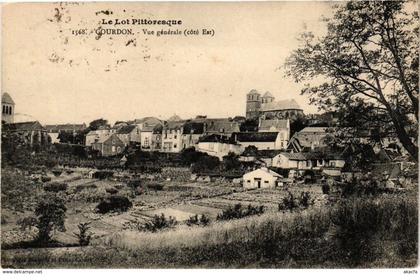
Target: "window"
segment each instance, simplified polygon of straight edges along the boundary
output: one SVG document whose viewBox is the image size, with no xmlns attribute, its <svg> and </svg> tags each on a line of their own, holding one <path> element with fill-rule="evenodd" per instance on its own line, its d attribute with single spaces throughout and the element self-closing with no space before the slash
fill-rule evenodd
<svg viewBox="0 0 420 274">
<path fill-rule="evenodd" d="M 177 135 L 174 135 L 174 139 L 177 139 Z"/>
<path fill-rule="evenodd" d="M 121 148 L 119 147 L 117 147 L 117 152 L 120 153 L 121 152 Z"/>
<path fill-rule="evenodd" d="M 144 146 L 147 146 L 145 147 L 149 146 L 149 138 L 147 137 L 145 137 L 144 142 Z"/>
<path fill-rule="evenodd" d="M 2 112 L 4 115 L 6 111 L 6 107 L 4 104 L 2 108 Z"/>
<path fill-rule="evenodd" d="M 263 182 L 267 184 L 270 182 L 266 180 Z"/>
<path fill-rule="evenodd" d="M 251 183 L 251 181 L 249 180 L 247 180 L 247 183 Z"/>
<path fill-rule="evenodd" d="M 177 144 L 173 144 L 175 145 L 172 147 L 177 148 Z"/>
<path fill-rule="evenodd" d="M 112 152 L 115 152 L 115 146 L 112 146 L 111 150 L 112 148 Z"/>
<path fill-rule="evenodd" d="M 9 109 L 9 113 L 11 116 L 12 112 L 12 107 L 10 105 Z"/>
</svg>

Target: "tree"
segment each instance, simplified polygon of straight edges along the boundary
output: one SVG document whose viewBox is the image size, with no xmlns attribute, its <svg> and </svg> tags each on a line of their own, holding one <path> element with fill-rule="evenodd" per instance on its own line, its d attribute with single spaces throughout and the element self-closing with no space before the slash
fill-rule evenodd
<svg viewBox="0 0 420 274">
<path fill-rule="evenodd" d="M 418 148 L 413 139 L 417 138 L 418 116 L 418 32 L 418 12 L 408 13 L 410 3 L 398 1 L 352 1 L 342 4 L 335 5 L 335 13 L 333 17 L 324 19 L 328 27 L 326 36 L 316 38 L 309 32 L 302 34 L 302 46 L 293 52 L 286 62 L 286 75 L 293 77 L 296 82 L 305 82 L 305 87 L 301 93 L 310 95 L 310 102 L 325 110 L 336 110 L 347 115 L 341 115 L 342 121 L 352 118 L 355 125 L 361 128 L 378 128 L 389 133 L 395 134 L 409 154 L 417 161 Z M 312 80 L 325 82 L 319 85 L 310 87 L 308 83 Z"/>
<path fill-rule="evenodd" d="M 37 240 L 40 242 L 45 243 L 49 242 L 51 239 L 51 233 L 56 229 L 60 231 L 66 231 L 64 223 L 65 219 L 65 214 L 67 209 L 65 205 L 64 200 L 56 195 L 47 194 L 40 197 L 40 200 L 37 205 L 35 209 L 35 214 L 37 217 L 36 226 L 38 230 L 38 236 Z"/>
<path fill-rule="evenodd" d="M 248 119 L 240 125 L 240 131 L 243 132 L 257 132 L 258 130 L 258 120 L 256 119 Z"/>
<path fill-rule="evenodd" d="M 89 123 L 89 130 L 96 130 L 100 127 L 102 126 L 106 126 L 108 125 L 108 121 L 102 118 L 94 120 L 93 121 Z"/>
<path fill-rule="evenodd" d="M 228 155 L 224 156 L 223 159 L 223 166 L 225 170 L 236 170 L 241 168 L 241 164 L 239 160 L 239 156 L 237 155 L 233 152 L 229 152 Z"/>
</svg>

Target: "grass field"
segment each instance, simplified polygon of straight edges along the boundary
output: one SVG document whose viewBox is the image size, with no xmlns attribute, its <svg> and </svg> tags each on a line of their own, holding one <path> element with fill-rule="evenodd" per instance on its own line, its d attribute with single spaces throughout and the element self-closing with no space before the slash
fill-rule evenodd
<svg viewBox="0 0 420 274">
<path fill-rule="evenodd" d="M 154 268 L 167 267 L 339 267 L 414 266 L 417 262 L 417 187 L 404 194 L 389 194 L 371 199 L 348 200 L 345 205 L 328 203 L 328 195 L 322 194 L 321 185 L 293 185 L 276 189 L 262 189 L 246 191 L 236 185 L 226 183 L 165 181 L 163 191 L 147 190 L 141 195 L 135 196 L 123 181 L 90 179 L 83 177 L 80 171 L 52 178 L 53 181 L 67 182 L 69 188 L 60 194 L 66 201 L 67 210 L 65 225 L 68 231 L 55 233 L 54 239 L 66 244 L 76 244 L 77 240 L 73 233 L 77 231 L 77 225 L 82 222 L 90 222 L 94 237 L 89 247 L 19 249 L 2 250 L 2 267 L 124 267 L 149 267 Z M 29 205 L 18 211 L 2 203 L 2 245 L 30 240 L 31 234 L 20 231 L 16 221 L 31 214 L 31 194 L 22 192 L 22 200 Z M 108 196 L 106 188 L 119 188 L 119 194 L 129 197 L 134 205 L 126 213 L 96 214 L 95 208 L 101 198 Z M 216 221 L 216 216 L 224 209 L 238 203 L 264 206 L 267 212 L 262 215 L 227 221 Z M 144 224 L 156 214 L 175 217 L 179 222 L 175 229 L 154 233 L 140 232 L 135 224 Z M 310 193 L 312 204 L 309 209 L 290 212 L 278 212 L 278 204 L 290 191 L 296 198 L 303 192 Z M 182 222 L 196 214 L 204 214 L 210 218 L 210 225 L 205 227 L 189 227 Z M 24 180 L 22 176 L 6 172 L 5 179 Z M 42 192 L 42 186 L 27 183 L 32 192 Z"/>
</svg>

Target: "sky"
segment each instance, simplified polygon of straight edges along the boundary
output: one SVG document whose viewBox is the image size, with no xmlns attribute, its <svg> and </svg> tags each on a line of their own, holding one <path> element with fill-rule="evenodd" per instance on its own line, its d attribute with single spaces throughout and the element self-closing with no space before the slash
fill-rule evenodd
<svg viewBox="0 0 420 274">
<path fill-rule="evenodd" d="M 308 105 L 308 97 L 299 95 L 303 85 L 285 77 L 283 65 L 290 53 L 299 46 L 298 35 L 307 29 L 318 35 L 325 33 L 325 25 L 319 18 L 331 15 L 331 4 L 326 2 L 303 2 L 169 3 L 160 2 L 150 3 L 78 3 L 74 4 L 44 3 L 29 3 L 7 4 L 2 7 L 2 92 L 9 92 L 16 104 L 16 120 L 39 120 L 42 124 L 87 123 L 98 118 L 104 118 L 111 122 L 153 116 L 166 119 L 175 114 L 184 119 L 202 115 L 215 118 L 245 115 L 246 94 L 252 89 L 263 92 L 270 91 L 278 100 L 294 98 L 306 113 L 316 113 L 316 107 Z M 100 20 L 137 19 L 182 20 L 182 25 L 169 27 L 165 26 L 123 25 L 113 26 L 101 25 Z M 143 34 L 143 30 L 200 30 L 204 28 L 214 30 L 214 36 L 204 35 L 182 35 L 160 36 Z M 99 27 L 132 29 L 134 35 L 97 35 L 94 30 Z M 72 31 L 86 29 L 86 35 L 74 35 Z"/>
</svg>

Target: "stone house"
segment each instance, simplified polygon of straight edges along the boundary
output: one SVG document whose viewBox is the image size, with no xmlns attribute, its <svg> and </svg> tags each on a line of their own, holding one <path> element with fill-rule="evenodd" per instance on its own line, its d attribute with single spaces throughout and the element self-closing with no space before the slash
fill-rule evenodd
<svg viewBox="0 0 420 274">
<path fill-rule="evenodd" d="M 283 184 L 281 180 L 283 177 L 277 173 L 265 167 L 263 167 L 247 173 L 243 175 L 243 186 L 245 189 L 268 188 L 274 188 L 280 186 L 284 185 Z"/>
<path fill-rule="evenodd" d="M 127 146 L 131 143 L 140 143 L 141 141 L 141 132 L 138 126 L 136 125 L 127 125 L 120 127 L 116 132 L 117 135 L 125 145 L 126 146 Z"/>
<path fill-rule="evenodd" d="M 277 132 L 236 132 L 232 134 L 233 140 L 241 145 L 245 148 L 249 146 L 255 146 L 259 150 L 274 150 L 285 149 L 287 146 L 287 140 L 284 138 L 287 137 Z"/>
<path fill-rule="evenodd" d="M 158 124 L 156 125 L 144 126 L 141 130 L 140 134 L 141 140 L 140 139 L 141 148 L 142 150 L 149 151 L 157 151 L 161 149 L 161 145 L 162 125 Z"/>
<path fill-rule="evenodd" d="M 88 132 L 88 133 L 85 138 L 85 146 L 91 146 L 95 141 L 103 138 L 107 136 L 109 136 L 113 133 L 109 127 L 101 127 L 96 130 L 95 130 Z"/>
<path fill-rule="evenodd" d="M 300 131 L 295 133 L 292 137 L 289 142 L 288 148 L 294 152 L 300 152 L 304 150 L 312 150 L 316 148 L 326 147 L 328 145 L 326 141 L 328 137 L 326 136 L 332 135 L 328 132 L 330 128 L 326 127 L 306 127 Z"/>
<path fill-rule="evenodd" d="M 224 135 L 210 134 L 212 135 L 207 135 L 200 138 L 197 147 L 197 151 L 203 152 L 208 154 L 212 156 L 215 156 L 219 158 L 219 160 L 223 160 L 223 157 L 228 155 L 231 151 L 232 152 L 238 155 L 242 153 L 243 147 L 239 144 L 235 142 L 230 138 Z"/>
<path fill-rule="evenodd" d="M 101 156 L 112 156 L 120 154 L 124 151 L 125 145 L 123 141 L 119 138 L 117 134 L 113 134 L 111 135 L 106 135 L 96 140 L 95 141 L 92 145 L 92 149 L 98 151 Z"/>
<path fill-rule="evenodd" d="M 162 143 L 161 148 L 161 152 L 163 152 L 176 153 L 181 151 L 183 147 L 182 146 L 182 141 L 183 127 L 185 123 L 185 121 L 169 121 L 163 126 L 162 133 L 162 137 L 161 139 Z"/>
</svg>

